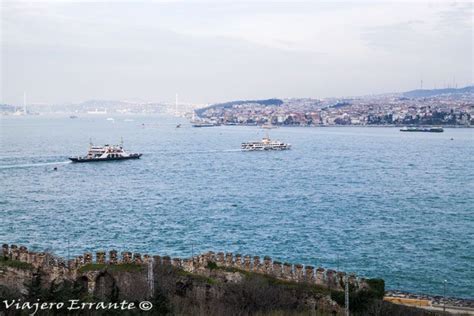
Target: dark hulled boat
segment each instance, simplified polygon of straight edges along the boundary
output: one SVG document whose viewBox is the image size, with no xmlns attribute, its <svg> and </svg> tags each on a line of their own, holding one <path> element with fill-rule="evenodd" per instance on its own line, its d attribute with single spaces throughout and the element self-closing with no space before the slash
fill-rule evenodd
<svg viewBox="0 0 474 316">
<path fill-rule="evenodd" d="M 91 143 L 88 152 L 86 156 L 82 156 L 72 157 L 68 158 L 73 162 L 79 162 L 77 163 L 87 162 L 112 161 L 118 160 L 138 159 L 143 155 L 140 153 L 128 153 L 124 151 L 122 145 L 115 145 L 93 146 Z"/>
<path fill-rule="evenodd" d="M 399 130 L 402 132 L 426 132 L 439 133 L 444 132 L 444 129 L 441 127 L 405 127 Z"/>
</svg>

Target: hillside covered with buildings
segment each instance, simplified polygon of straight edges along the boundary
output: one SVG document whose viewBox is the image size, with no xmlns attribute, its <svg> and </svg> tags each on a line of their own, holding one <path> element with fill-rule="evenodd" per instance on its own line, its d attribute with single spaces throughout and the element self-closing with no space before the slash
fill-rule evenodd
<svg viewBox="0 0 474 316">
<path fill-rule="evenodd" d="M 247 101 L 233 101 L 209 106 L 196 111 L 197 115 L 203 119 L 222 124 L 247 125 L 254 125 L 265 124 L 293 126 L 348 125 L 440 125 L 469 126 L 474 125 L 474 86 L 458 89 L 416 90 L 403 93 L 344 98 L 329 98 L 323 99 L 301 98 L 259 100 Z"/>
</svg>

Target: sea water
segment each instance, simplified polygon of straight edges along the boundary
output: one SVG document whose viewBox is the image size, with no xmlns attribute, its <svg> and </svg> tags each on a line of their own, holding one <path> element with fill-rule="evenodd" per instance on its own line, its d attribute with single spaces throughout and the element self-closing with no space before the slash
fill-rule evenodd
<svg viewBox="0 0 474 316">
<path fill-rule="evenodd" d="M 353 127 L 287 128 L 271 129 L 268 136 L 293 144 L 291 151 L 271 152 L 240 152 L 240 142 L 262 139 L 266 132 L 258 127 L 226 126 L 193 129 L 184 119 L 164 116 L 115 116 L 113 121 L 99 115 L 84 115 L 76 119 L 57 116 L 3 117 L 0 122 L 0 242 L 21 244 L 38 251 L 48 250 L 65 257 L 98 250 L 116 250 L 185 257 L 211 250 L 271 257 L 275 260 L 307 264 L 356 273 L 361 276 L 385 278 L 387 288 L 434 294 L 443 294 L 443 280 L 448 280 L 447 295 L 474 298 L 474 129 L 445 129 L 444 133 L 401 133 L 398 128 Z M 126 150 L 144 153 L 140 160 L 76 164 L 68 162 L 67 157 L 86 154 L 90 139 L 97 145 L 119 143 L 122 137 Z"/>
</svg>

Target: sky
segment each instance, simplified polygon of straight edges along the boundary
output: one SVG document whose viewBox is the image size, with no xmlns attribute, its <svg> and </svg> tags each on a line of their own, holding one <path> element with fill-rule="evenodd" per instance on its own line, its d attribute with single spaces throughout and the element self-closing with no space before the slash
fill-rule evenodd
<svg viewBox="0 0 474 316">
<path fill-rule="evenodd" d="M 0 0 L 1 29 L 0 103 L 21 104 L 26 91 L 29 103 L 57 103 L 78 102 L 91 99 L 155 101 L 172 102 L 178 92 L 181 101 L 202 104 L 240 99 L 307 97 L 339 97 L 405 91 L 420 88 L 423 80 L 423 88 L 470 85 L 473 81 L 473 3 L 456 1 L 396 1 L 358 2 L 354 1 L 306 2 L 257 0 L 251 1 L 201 1 L 197 0 L 155 1 L 30 1 Z"/>
</svg>

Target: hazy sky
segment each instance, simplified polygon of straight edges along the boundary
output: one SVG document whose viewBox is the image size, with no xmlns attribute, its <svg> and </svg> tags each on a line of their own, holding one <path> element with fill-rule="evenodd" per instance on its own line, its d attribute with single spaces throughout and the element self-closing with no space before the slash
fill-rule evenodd
<svg viewBox="0 0 474 316">
<path fill-rule="evenodd" d="M 125 1 L 98 2 L 90 1 L 19 1 L 1 0 L 1 103 L 22 103 L 23 91 L 27 92 L 29 102 L 73 102 L 91 99 L 137 99 L 159 101 L 173 101 L 176 91 L 184 102 L 210 103 L 224 100 L 280 97 L 312 97 L 345 96 L 418 89 L 422 78 L 425 88 L 442 87 L 457 81 L 458 87 L 473 83 L 473 2 L 333 2 L 213 1 L 151 1 L 147 2 Z"/>
</svg>

